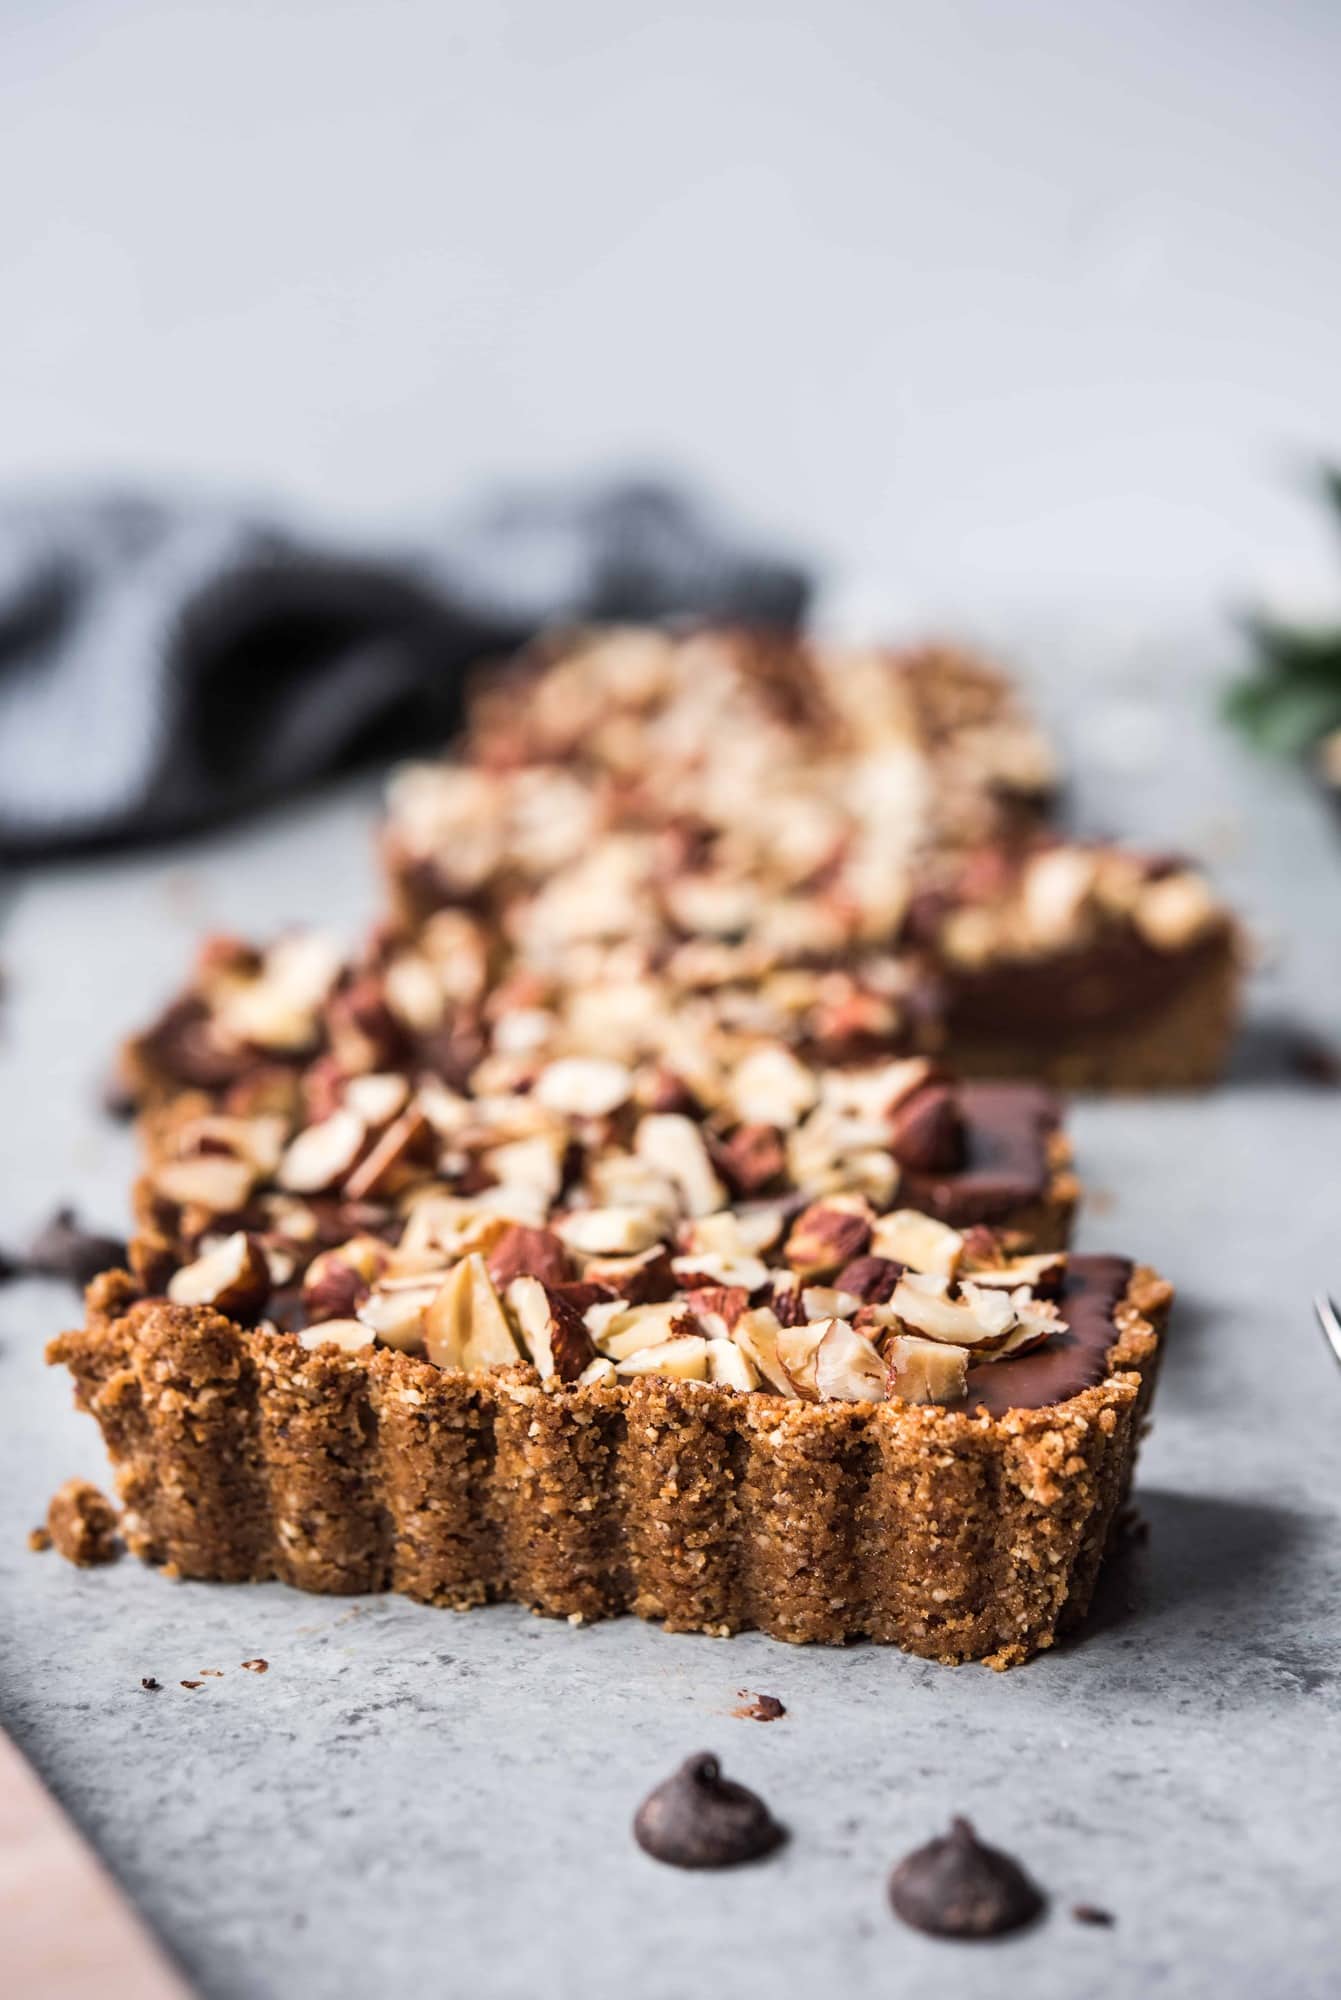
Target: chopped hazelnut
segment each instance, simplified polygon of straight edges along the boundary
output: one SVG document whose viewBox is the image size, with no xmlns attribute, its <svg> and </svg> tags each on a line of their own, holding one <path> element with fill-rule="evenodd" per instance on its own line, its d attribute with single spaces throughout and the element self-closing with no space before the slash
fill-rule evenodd
<svg viewBox="0 0 1341 2000">
<path fill-rule="evenodd" d="M 569 1247 L 587 1255 L 635 1254 L 651 1248 L 661 1237 L 662 1218 L 654 1210 L 632 1207 L 609 1207 L 598 1209 L 577 1209 L 556 1221 L 555 1230 Z"/>
<path fill-rule="evenodd" d="M 698 1335 L 675 1336 L 657 1345 L 641 1349 L 616 1364 L 616 1374 L 622 1378 L 653 1374 L 664 1375 L 673 1379 L 704 1381 L 708 1378 L 708 1340 Z"/>
<path fill-rule="evenodd" d="M 388 1126 L 365 1156 L 348 1176 L 344 1184 L 344 1193 L 352 1200 L 359 1201 L 393 1195 L 430 1161 L 432 1129 L 420 1110 L 412 1106 Z"/>
<path fill-rule="evenodd" d="M 774 1312 L 768 1308 L 759 1308 L 743 1314 L 732 1327 L 732 1337 L 772 1392 L 791 1397 L 796 1393 L 779 1353 L 778 1345 L 782 1330 Z"/>
<path fill-rule="evenodd" d="M 1144 939 L 1158 950 L 1177 951 L 1189 947 L 1217 925 L 1221 919 L 1219 907 L 1207 882 L 1195 872 L 1187 871 L 1165 876 L 1147 884 L 1138 895 L 1133 912 L 1133 921 Z"/>
<path fill-rule="evenodd" d="M 213 1215 L 233 1215 L 246 1206 L 257 1177 L 257 1171 L 249 1161 L 222 1154 L 203 1154 L 196 1157 L 166 1161 L 154 1170 L 153 1182 L 156 1192 L 168 1201 L 182 1207 L 198 1206 Z"/>
<path fill-rule="evenodd" d="M 357 1160 L 365 1142 L 366 1128 L 362 1119 L 350 1109 L 341 1109 L 321 1122 L 299 1133 L 286 1150 L 277 1175 L 279 1187 L 293 1193 L 319 1193 L 330 1189 L 342 1182 Z"/>
<path fill-rule="evenodd" d="M 871 1246 L 873 1253 L 914 1271 L 952 1277 L 958 1268 L 964 1245 L 964 1236 L 946 1225 L 917 1211 L 904 1209 L 881 1216 L 873 1224 Z"/>
<path fill-rule="evenodd" d="M 488 1274 L 483 1256 L 476 1252 L 466 1257 L 452 1270 L 424 1313 L 423 1334 L 426 1357 L 440 1367 L 457 1367 L 468 1371 L 509 1364 L 518 1360 L 517 1346 L 506 1314 Z"/>
<path fill-rule="evenodd" d="M 578 1309 L 559 1294 L 552 1293 L 535 1277 L 523 1276 L 515 1278 L 506 1288 L 505 1301 L 518 1327 L 526 1352 L 544 1381 L 554 1377 L 568 1383 L 579 1379 L 596 1356 L 594 1344 Z"/>
<path fill-rule="evenodd" d="M 373 1343 L 373 1330 L 359 1320 L 350 1318 L 333 1318 L 304 1328 L 299 1335 L 299 1343 L 310 1352 L 328 1344 L 346 1352 L 357 1352 Z"/>
<path fill-rule="evenodd" d="M 406 1107 L 410 1093 L 407 1078 L 393 1072 L 365 1074 L 351 1078 L 345 1089 L 344 1102 L 371 1129 L 388 1124 Z"/>
<path fill-rule="evenodd" d="M 640 1119 L 635 1142 L 638 1156 L 666 1174 L 679 1190 L 686 1212 L 693 1216 L 707 1215 L 723 1207 L 728 1199 L 725 1188 L 713 1170 L 700 1128 L 689 1118 L 677 1113 L 650 1113 Z"/>
<path fill-rule="evenodd" d="M 777 1357 L 794 1391 L 805 1400 L 818 1401 L 817 1367 L 818 1351 L 821 1342 L 832 1326 L 843 1323 L 829 1320 L 780 1327 L 777 1338 Z"/>
<path fill-rule="evenodd" d="M 752 1391 L 759 1386 L 759 1375 L 746 1353 L 735 1341 L 729 1338 L 713 1338 L 708 1341 L 708 1362 L 709 1378 L 712 1382 L 741 1391 Z"/>
<path fill-rule="evenodd" d="M 1009 1295 L 987 1289 L 980 1290 L 967 1280 L 961 1288 L 961 1296 L 957 1301 L 947 1297 L 947 1280 L 908 1273 L 899 1283 L 890 1302 L 891 1310 L 904 1325 L 929 1338 L 976 1349 L 997 1347 L 1019 1323 L 1019 1316 Z"/>
<path fill-rule="evenodd" d="M 832 1318 L 818 1346 L 815 1358 L 815 1383 L 820 1400 L 872 1401 L 883 1400 L 886 1394 L 886 1366 L 873 1344 L 841 1318 Z"/>
<path fill-rule="evenodd" d="M 814 1204 L 799 1216 L 789 1235 L 783 1253 L 787 1264 L 802 1277 L 821 1277 L 834 1274 L 849 1262 L 865 1253 L 871 1241 L 871 1224 L 864 1210 L 855 1211 L 832 1204 Z"/>
<path fill-rule="evenodd" d="M 568 1057 L 552 1062 L 541 1072 L 535 1087 L 535 1098 L 546 1108 L 566 1116 L 597 1118 L 608 1115 L 629 1099 L 633 1086 L 633 1074 L 621 1063 L 593 1057 Z"/>
<path fill-rule="evenodd" d="M 899 1335 L 890 1341 L 886 1350 L 888 1395 L 913 1403 L 953 1403 L 965 1394 L 969 1352 L 962 1347 L 908 1335 Z"/>
<path fill-rule="evenodd" d="M 250 1314 L 264 1303 L 270 1289 L 270 1269 L 261 1246 L 248 1233 L 237 1230 L 192 1263 L 176 1271 L 168 1282 L 167 1297 L 175 1304 L 194 1306 L 211 1305 L 223 1313 Z"/>
</svg>

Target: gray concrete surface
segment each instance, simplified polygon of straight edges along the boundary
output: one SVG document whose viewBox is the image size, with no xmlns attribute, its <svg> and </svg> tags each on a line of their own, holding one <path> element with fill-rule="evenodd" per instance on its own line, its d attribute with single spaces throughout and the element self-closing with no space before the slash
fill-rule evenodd
<svg viewBox="0 0 1341 2000">
<path fill-rule="evenodd" d="M 1108 1578 L 1088 1634 L 1011 1676 L 941 1669 L 868 1647 L 837 1654 L 669 1636 L 628 1622 L 582 1632 L 503 1608 L 462 1617 L 401 1603 L 171 1584 L 131 1563 L 85 1575 L 23 1547 L 58 1479 L 102 1468 L 95 1432 L 39 1358 L 42 1340 L 76 1310 L 55 1287 L 32 1285 L 0 1293 L 0 1714 L 210 2000 L 344 2000 L 344 1996 L 756 1996 L 935 1994 L 1320 2000 L 1336 1991 L 1341 1582 L 1337 1479 L 1341 1382 L 1309 1320 L 1310 1290 L 1340 1277 L 1337 1099 L 1282 1077 L 1274 1020 L 1336 1026 L 1341 978 L 1337 843 L 1319 807 L 1285 776 L 1249 765 L 1209 719 L 1210 677 L 1223 656 L 1223 633 L 1174 629 L 1105 640 L 1041 622 L 1012 635 L 1080 769 L 1080 817 L 1211 852 L 1267 951 L 1236 1076 L 1211 1099 L 1079 1105 L 1074 1124 L 1093 1197 L 1081 1241 L 1136 1251 L 1169 1271 L 1182 1289 L 1165 1379 L 1139 1482 L 1150 1545 Z M 58 868 L 19 883 L 2 949 L 10 987 L 0 1059 L 6 1232 L 72 1194 L 101 1222 L 121 1221 L 128 1146 L 90 1108 L 103 1049 L 163 992 L 204 924 L 260 930 L 302 914 L 354 931 L 373 904 L 369 784 L 180 852 Z M 929 1942 L 899 1927 L 882 1900 L 887 1866 L 959 1810 L 1024 1857 L 1055 1898 L 1050 1919 L 1026 1939 L 979 1949 Z M 779 1858 L 738 1876 L 682 1877 L 643 1858 L 627 1833 L 637 1799 L 682 1756 L 704 1746 L 764 1791 L 795 1837 Z M 789 1714 L 768 1727 L 732 1716 L 741 1689 L 778 1694 Z M 1083 1928 L 1068 1913 L 1077 1900 L 1113 1910 L 1112 1931 Z"/>
</svg>

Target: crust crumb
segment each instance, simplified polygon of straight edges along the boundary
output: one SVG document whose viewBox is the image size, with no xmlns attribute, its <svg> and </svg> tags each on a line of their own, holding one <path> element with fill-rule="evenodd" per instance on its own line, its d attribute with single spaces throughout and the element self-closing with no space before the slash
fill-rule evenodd
<svg viewBox="0 0 1341 2000">
<path fill-rule="evenodd" d="M 88 1481 L 75 1478 L 66 1481 L 52 1498 L 48 1512 L 46 1530 L 49 1541 L 66 1560 L 80 1568 L 110 1563 L 120 1555 L 122 1546 L 117 1532 L 119 1519 L 118 1512 L 97 1486 Z M 31 1538 L 29 1546 L 41 1546 Z"/>
</svg>

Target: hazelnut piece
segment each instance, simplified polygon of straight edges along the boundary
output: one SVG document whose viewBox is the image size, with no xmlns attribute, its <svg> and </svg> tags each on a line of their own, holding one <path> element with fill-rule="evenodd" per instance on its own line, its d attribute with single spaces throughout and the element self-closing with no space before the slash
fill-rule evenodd
<svg viewBox="0 0 1341 2000">
<path fill-rule="evenodd" d="M 807 1208 L 796 1221 L 787 1239 L 783 1253 L 787 1264 L 803 1278 L 830 1276 L 866 1252 L 871 1240 L 871 1226 L 866 1214 L 820 1203 Z"/>
<path fill-rule="evenodd" d="M 176 1271 L 167 1285 L 167 1296 L 172 1303 L 189 1306 L 211 1305 L 224 1314 L 249 1314 L 261 1308 L 270 1290 L 269 1266 L 259 1243 L 245 1232 L 237 1230 L 192 1263 Z"/>
</svg>

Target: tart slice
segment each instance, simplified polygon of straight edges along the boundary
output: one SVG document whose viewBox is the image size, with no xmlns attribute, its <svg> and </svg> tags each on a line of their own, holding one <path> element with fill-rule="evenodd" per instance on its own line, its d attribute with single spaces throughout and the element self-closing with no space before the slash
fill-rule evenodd
<svg viewBox="0 0 1341 2000">
<path fill-rule="evenodd" d="M 520 1243 L 516 1229 L 413 1286 L 375 1285 L 355 1316 L 294 1327 L 140 1293 L 126 1273 L 107 1274 L 90 1289 L 87 1326 L 52 1343 L 48 1358 L 72 1369 L 78 1401 L 97 1417 L 117 1473 L 130 1548 L 181 1575 L 225 1581 L 276 1579 L 322 1593 L 392 1589 L 456 1609 L 507 1598 L 579 1623 L 629 1611 L 685 1632 L 759 1628 L 783 1640 L 837 1643 L 860 1635 L 948 1663 L 980 1658 L 999 1668 L 1027 1659 L 1085 1613 L 1115 1513 L 1127 1490 L 1154 1380 L 1169 1286 L 1118 1258 L 1043 1259 L 1040 1291 L 983 1254 L 978 1276 L 904 1272 L 885 1301 L 869 1307 L 836 1287 L 794 1288 L 793 1302 L 740 1306 L 745 1285 L 696 1283 L 709 1273 L 678 1273 L 672 1296 L 633 1307 L 600 1284 L 556 1277 L 553 1239 Z"/>
<path fill-rule="evenodd" d="M 1074 1192 L 1052 1117 L 1032 1089 L 956 1090 L 917 1060 L 861 1071 L 812 1071 L 775 1047 L 724 1071 L 715 1102 L 675 1110 L 647 1097 L 662 1076 L 591 1058 L 559 1058 L 504 1089 L 466 1094 L 392 1073 L 310 1077 L 322 1115 L 223 1112 L 199 1098 L 152 1119 L 132 1270 L 96 1282 L 85 1328 L 52 1344 L 102 1427 L 126 1504 L 130 1546 L 189 1575 L 227 1579 L 276 1576 L 315 1590 L 393 1589 L 455 1606 L 509 1596 L 569 1618 L 632 1610 L 680 1629 L 727 1631 L 754 1624 L 780 1637 L 834 1641 L 863 1633 L 941 1658 L 1025 1658 L 1085 1603 L 1149 1400 L 1167 1287 L 1116 1259 L 1069 1259 L 1060 1247 Z M 1033 1178 L 1011 1182 L 1010 1143 Z"/>
<path fill-rule="evenodd" d="M 936 1011 L 955 1065 L 972 1075 L 1043 1077 L 1063 1088 L 1148 1089 L 1205 1086 L 1222 1070 L 1234 1028 L 1244 944 L 1236 925 L 1201 874 L 1179 860 L 1103 845 L 1037 840 L 1011 851 L 993 847 L 930 866 L 908 923 L 909 946 L 921 954 L 937 992 Z"/>
</svg>

